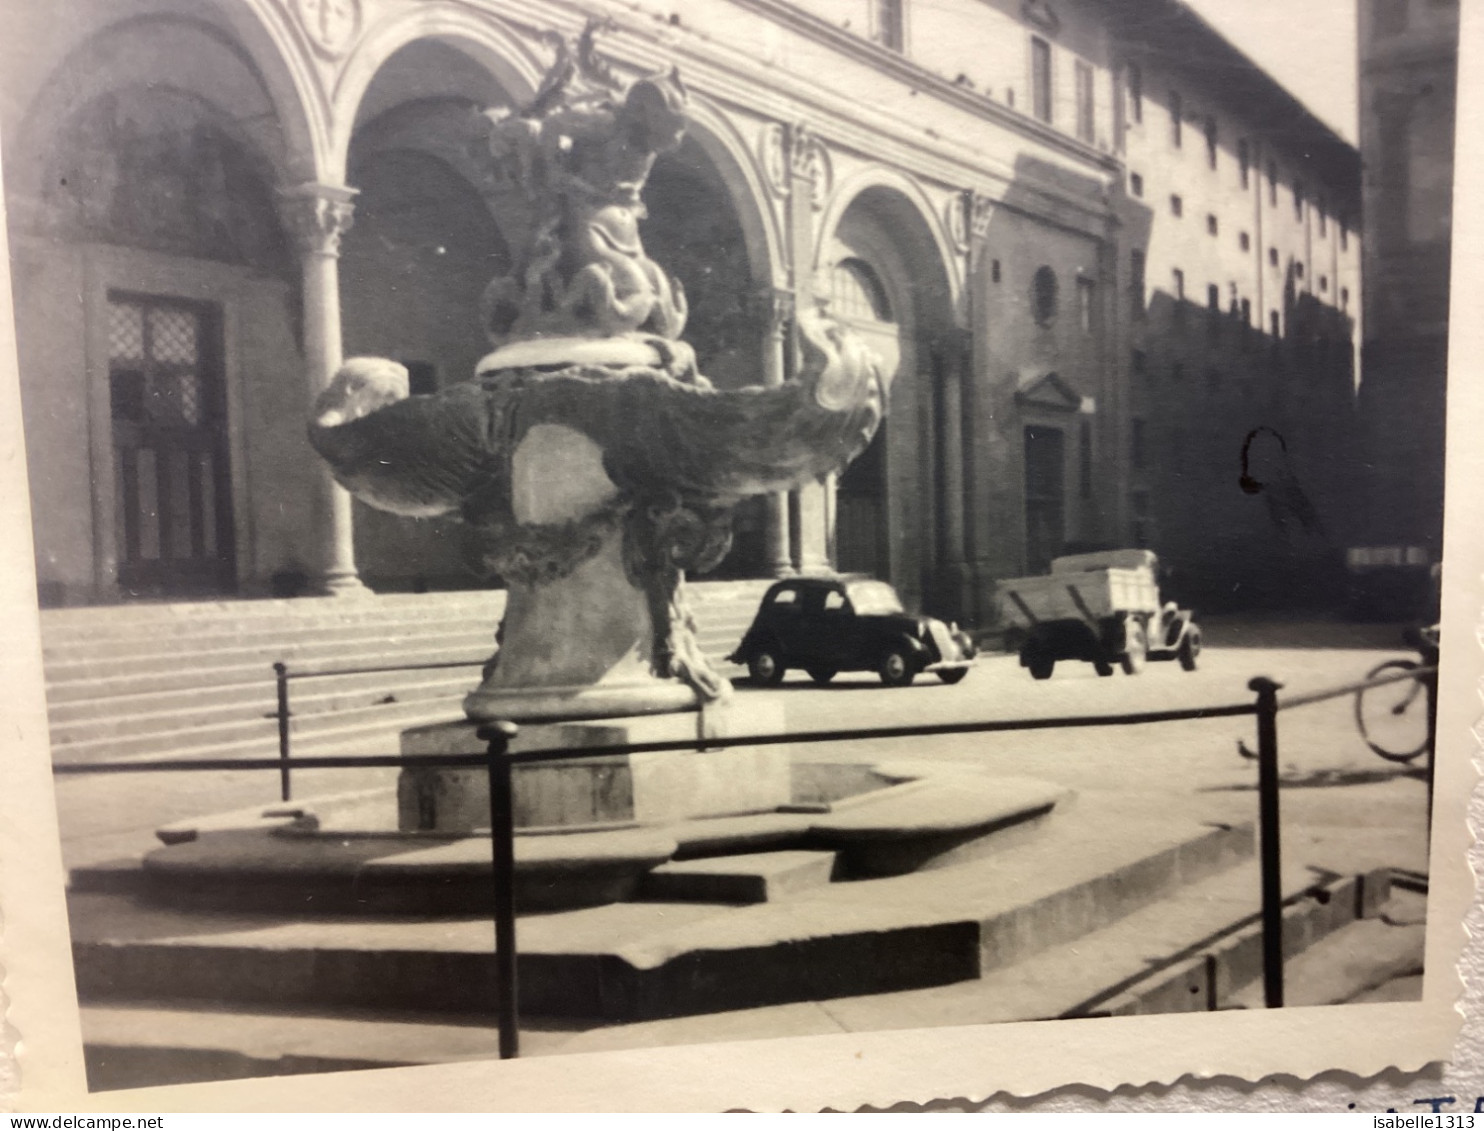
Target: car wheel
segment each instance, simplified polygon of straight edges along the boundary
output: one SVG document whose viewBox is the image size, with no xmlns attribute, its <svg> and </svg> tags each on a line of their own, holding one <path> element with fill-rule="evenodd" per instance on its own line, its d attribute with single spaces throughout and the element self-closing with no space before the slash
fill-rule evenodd
<svg viewBox="0 0 1484 1131">
<path fill-rule="evenodd" d="M 807 673 L 813 682 L 820 685 L 827 685 L 834 679 L 837 673 L 836 669 L 826 668 L 810 668 Z"/>
<path fill-rule="evenodd" d="M 1110 662 L 1103 660 L 1093 661 L 1096 674 L 1100 677 L 1111 677 L 1114 673 L 1114 667 Z"/>
<path fill-rule="evenodd" d="M 1135 675 L 1143 671 L 1147 660 L 1147 636 L 1143 625 L 1136 621 L 1130 620 L 1125 629 L 1125 649 L 1121 657 L 1121 666 L 1126 674 Z"/>
<path fill-rule="evenodd" d="M 878 674 L 885 685 L 891 687 L 903 687 L 912 684 L 916 674 L 912 659 L 906 651 L 901 649 L 893 649 L 883 657 L 878 667 Z"/>
<path fill-rule="evenodd" d="M 940 670 L 937 674 L 940 680 L 945 684 L 952 685 L 959 683 L 967 676 L 969 668 L 953 668 L 949 669 Z"/>
<path fill-rule="evenodd" d="M 756 652 L 750 660 L 748 666 L 752 682 L 758 685 L 772 687 L 781 683 L 787 670 L 776 653 L 770 650 L 765 649 Z"/>
<path fill-rule="evenodd" d="M 1187 672 L 1194 671 L 1197 666 L 1197 661 L 1202 649 L 1201 631 L 1198 627 L 1191 625 L 1181 643 L 1177 654 L 1180 665 Z"/>
</svg>

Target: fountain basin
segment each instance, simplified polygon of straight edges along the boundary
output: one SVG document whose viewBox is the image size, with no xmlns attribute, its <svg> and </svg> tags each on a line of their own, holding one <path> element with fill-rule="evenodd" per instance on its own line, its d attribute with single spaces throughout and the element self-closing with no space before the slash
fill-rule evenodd
<svg viewBox="0 0 1484 1131">
<path fill-rule="evenodd" d="M 797 766 L 795 799 L 773 809 L 729 816 L 684 819 L 654 824 L 615 822 L 524 828 L 515 835 L 516 903 L 524 911 L 549 911 L 645 898 L 649 873 L 671 861 L 752 857 L 737 873 L 767 870 L 758 854 L 833 853 L 833 863 L 812 868 L 836 883 L 949 867 L 1016 841 L 1010 830 L 1031 829 L 1069 795 L 1064 788 L 1031 779 L 994 777 L 950 767 L 818 763 Z M 371 827 L 367 815 L 394 812 L 392 790 L 329 798 L 289 809 L 253 810 L 159 830 L 166 845 L 135 861 L 73 871 L 74 890 L 129 890 L 154 902 L 203 910 L 270 911 L 298 916 L 359 914 L 415 915 L 481 913 L 491 907 L 492 867 L 487 827 L 462 833 Z"/>
</svg>

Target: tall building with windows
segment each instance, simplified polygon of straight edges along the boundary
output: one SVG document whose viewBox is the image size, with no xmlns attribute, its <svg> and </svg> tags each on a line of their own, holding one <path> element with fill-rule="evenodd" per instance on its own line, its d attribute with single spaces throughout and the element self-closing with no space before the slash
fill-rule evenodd
<svg viewBox="0 0 1484 1131">
<path fill-rule="evenodd" d="M 1367 217 L 1364 361 L 1360 408 L 1372 511 L 1361 537 L 1367 547 L 1413 547 L 1434 562 L 1441 552 L 1442 524 L 1445 372 L 1447 353 L 1454 138 L 1460 8 L 1457 0 L 1362 0 L 1359 27 L 1361 150 L 1365 160 L 1364 194 Z"/>
<path fill-rule="evenodd" d="M 1128 304 L 1121 347 L 1128 349 L 1128 379 L 1123 388 L 1129 424 L 1125 526 L 1135 541 L 1155 548 L 1175 569 L 1177 590 L 1206 605 L 1321 600 L 1332 587 L 1363 501 L 1355 495 L 1354 420 L 1357 328 L 1361 311 L 1359 162 L 1357 152 L 1182 4 L 1160 4 L 1161 19 L 1135 19 L 1136 4 L 1118 5 L 1122 26 L 1140 28 L 1140 37 L 1121 40 L 1125 191 L 1117 207 L 1127 248 Z"/>
<path fill-rule="evenodd" d="M 1357 154 L 1177 0 L 637 0 L 598 5 L 612 20 L 598 48 L 623 77 L 677 64 L 692 95 L 687 140 L 657 163 L 648 187 L 645 247 L 685 283 L 701 368 L 724 387 L 783 381 L 794 372 L 793 311 L 820 299 L 871 342 L 895 376 L 890 419 L 871 448 L 838 478 L 742 508 L 724 577 L 857 569 L 892 579 L 910 604 L 986 626 L 996 579 L 1037 570 L 1068 547 L 1138 543 L 1160 550 L 1190 594 L 1241 601 L 1313 572 L 1335 540 L 1353 389 L 1353 328 L 1360 309 Z M 60 0 L 51 5 L 8 5 L 0 21 L 0 112 L 40 582 L 46 603 L 468 585 L 456 528 L 365 511 L 333 486 L 303 438 L 306 407 L 343 355 L 376 353 L 405 361 L 420 392 L 466 378 L 483 351 L 478 300 L 526 218 L 472 156 L 480 108 L 523 104 L 551 62 L 550 33 L 577 34 L 583 16 L 549 0 Z"/>
</svg>

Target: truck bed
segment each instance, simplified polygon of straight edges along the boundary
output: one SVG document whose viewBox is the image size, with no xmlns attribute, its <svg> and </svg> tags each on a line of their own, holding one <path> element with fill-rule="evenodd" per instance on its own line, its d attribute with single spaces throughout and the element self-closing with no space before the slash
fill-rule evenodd
<svg viewBox="0 0 1484 1131">
<path fill-rule="evenodd" d="M 1156 615 L 1160 607 L 1158 589 L 1152 570 L 1145 568 L 1103 568 L 1083 571 L 1001 580 L 997 586 L 1002 624 L 1028 627 L 1038 622 L 1065 620 L 1101 620 L 1126 614 Z"/>
</svg>

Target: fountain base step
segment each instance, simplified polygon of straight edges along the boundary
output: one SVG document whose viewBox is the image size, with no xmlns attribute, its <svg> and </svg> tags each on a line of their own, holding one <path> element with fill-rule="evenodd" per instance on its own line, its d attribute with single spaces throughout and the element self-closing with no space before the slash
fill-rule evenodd
<svg viewBox="0 0 1484 1131">
<path fill-rule="evenodd" d="M 1083 796 L 1073 812 L 1049 818 L 1038 834 L 962 864 L 903 876 L 819 885 L 773 902 L 731 907 L 713 903 L 629 902 L 521 917 L 518 927 L 521 1007 L 532 1016 L 640 1020 L 910 989 L 964 981 L 1088 933 L 1248 857 L 1252 850 L 1252 831 L 1120 806 L 1115 798 Z M 465 1015 L 494 1008 L 493 926 L 486 913 L 436 916 L 301 915 L 171 908 L 123 894 L 73 891 L 71 917 L 79 993 L 86 1000 L 187 1000 L 275 1007 L 431 1010 Z"/>
<path fill-rule="evenodd" d="M 1261 985 L 1259 952 L 1247 912 L 1258 877 L 1250 861 L 1187 887 L 1103 929 L 989 973 L 975 982 L 875 996 L 789 1003 L 724 1013 L 617 1024 L 522 1014 L 522 1057 L 728 1041 L 1014 1021 L 1105 1013 L 1190 1011 L 1239 1007 Z M 268 1006 L 194 1008 L 188 1001 L 109 1001 L 84 1003 L 81 1015 L 90 1088 L 98 1090 L 292 1074 L 494 1059 L 498 1054 L 495 1017 L 349 1008 L 316 1012 Z M 1291 1005 L 1336 1004 L 1421 962 L 1421 928 L 1404 933 L 1374 917 L 1386 895 L 1385 872 L 1331 879 L 1316 888 L 1312 872 L 1287 877 L 1283 890 L 1293 899 L 1285 924 L 1295 937 L 1289 949 Z M 1420 895 L 1399 909 L 1395 892 L 1385 908 L 1406 921 L 1420 919 Z M 1295 978 L 1297 963 L 1322 962 L 1323 978 Z"/>
<path fill-rule="evenodd" d="M 957 863 L 1014 843 L 1016 831 L 1031 831 L 1068 795 L 1064 788 L 1036 780 L 951 771 L 933 774 L 922 766 L 843 767 L 838 785 L 862 791 L 817 804 L 812 811 L 779 811 L 647 825 L 624 822 L 523 830 L 515 839 L 515 904 L 523 911 L 568 909 L 636 898 L 654 870 L 674 859 L 682 879 L 665 898 L 754 902 L 758 890 L 782 895 L 821 870 L 804 862 L 829 858 L 823 881 L 899 874 Z M 164 846 L 137 860 L 73 870 L 72 890 L 123 891 L 159 904 L 205 911 L 244 911 L 292 916 L 355 914 L 404 915 L 484 913 L 492 900 L 492 860 L 487 829 L 464 835 L 375 828 L 392 809 L 390 795 L 361 792 L 295 806 L 250 810 L 160 829 Z M 819 794 L 821 766 L 807 765 L 800 776 L 805 795 Z M 707 893 L 725 889 L 755 894 L 718 896 Z"/>
<path fill-rule="evenodd" d="M 830 883 L 837 861 L 836 852 L 796 850 L 758 853 L 670 862 L 656 867 L 645 876 L 639 887 L 640 898 L 662 901 L 731 903 L 744 904 L 769 902 Z"/>
<path fill-rule="evenodd" d="M 518 827 L 569 826 L 621 821 L 648 823 L 771 810 L 791 800 L 790 753 L 786 744 L 718 750 L 647 753 L 518 765 L 514 777 L 515 822 Z M 515 752 L 741 736 L 753 733 L 778 733 L 784 729 L 783 709 L 773 704 L 752 705 L 743 713 L 723 702 L 697 712 L 523 726 L 510 747 Z M 398 826 L 405 831 L 463 832 L 489 826 L 488 779 L 483 769 L 416 769 L 404 770 L 399 779 Z M 477 738 L 478 723 L 460 720 L 409 729 L 402 734 L 401 752 L 409 756 L 482 753 L 486 746 Z"/>
</svg>

